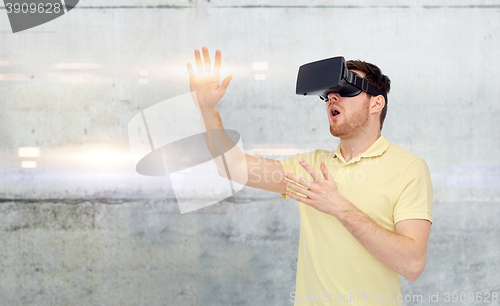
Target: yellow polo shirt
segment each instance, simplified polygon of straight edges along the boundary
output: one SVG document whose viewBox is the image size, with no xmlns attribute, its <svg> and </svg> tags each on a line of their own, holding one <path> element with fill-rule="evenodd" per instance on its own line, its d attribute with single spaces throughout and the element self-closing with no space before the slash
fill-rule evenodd
<svg viewBox="0 0 500 306">
<path fill-rule="evenodd" d="M 400 276 L 372 256 L 345 228 L 336 218 L 299 202 L 301 220 L 299 249 L 295 292 L 290 294 L 290 300 L 297 305 L 402 305 Z M 425 219 L 432 222 L 432 186 L 428 167 L 423 159 L 388 141 L 381 135 L 372 146 L 362 154 L 353 158 L 346 163 L 338 146 L 335 152 L 319 150 L 309 153 L 299 154 L 280 161 L 285 172 L 293 173 L 309 180 L 310 176 L 299 163 L 300 158 L 306 160 L 321 175 L 320 166 L 323 161 L 334 178 L 342 196 L 370 217 L 377 223 L 388 230 L 395 232 L 395 223 L 407 219 Z M 281 194 L 285 199 L 289 199 L 287 195 Z M 288 191 L 295 192 L 288 187 Z"/>
</svg>

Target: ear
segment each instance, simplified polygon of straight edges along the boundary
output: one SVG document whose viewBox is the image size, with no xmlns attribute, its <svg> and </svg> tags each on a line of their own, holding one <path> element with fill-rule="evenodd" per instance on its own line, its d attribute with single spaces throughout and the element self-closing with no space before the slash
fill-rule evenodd
<svg viewBox="0 0 500 306">
<path fill-rule="evenodd" d="M 385 105 L 385 99 L 383 95 L 380 95 L 376 96 L 372 96 L 370 100 L 370 111 L 373 115 L 373 113 L 381 112 Z"/>
</svg>

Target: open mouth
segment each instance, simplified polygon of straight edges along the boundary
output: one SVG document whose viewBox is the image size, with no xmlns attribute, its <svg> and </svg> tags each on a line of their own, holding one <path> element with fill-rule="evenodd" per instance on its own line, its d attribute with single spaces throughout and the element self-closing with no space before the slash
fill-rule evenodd
<svg viewBox="0 0 500 306">
<path fill-rule="evenodd" d="M 341 113 L 337 111 L 338 110 L 332 109 L 331 113 L 333 117 L 335 117 L 339 115 Z"/>
</svg>

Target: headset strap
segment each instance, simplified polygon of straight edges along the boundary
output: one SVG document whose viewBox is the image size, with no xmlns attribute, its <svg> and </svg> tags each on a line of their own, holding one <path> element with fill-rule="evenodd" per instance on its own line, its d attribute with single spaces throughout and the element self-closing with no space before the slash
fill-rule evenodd
<svg viewBox="0 0 500 306">
<path fill-rule="evenodd" d="M 354 73 L 348 73 L 347 79 L 346 77 L 347 82 L 368 93 L 375 96 L 382 95 L 384 96 L 386 104 L 387 103 L 388 103 L 387 95 L 386 91 L 381 89 L 377 87 L 371 83 L 365 78 L 361 78 L 358 74 Z"/>
</svg>

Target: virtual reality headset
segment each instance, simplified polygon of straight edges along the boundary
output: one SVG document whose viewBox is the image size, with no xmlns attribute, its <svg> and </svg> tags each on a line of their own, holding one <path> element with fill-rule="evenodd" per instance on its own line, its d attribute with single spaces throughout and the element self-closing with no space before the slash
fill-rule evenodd
<svg viewBox="0 0 500 306">
<path fill-rule="evenodd" d="M 345 58 L 341 56 L 308 63 L 300 66 L 297 79 L 296 88 L 296 94 L 301 95 L 318 95 L 324 102 L 328 101 L 328 93 L 337 93 L 343 97 L 352 97 L 357 95 L 364 91 L 374 96 L 383 95 L 387 104 L 387 93 L 383 90 L 370 83 L 366 78 L 363 78 L 355 72 L 348 70 Z"/>
</svg>

